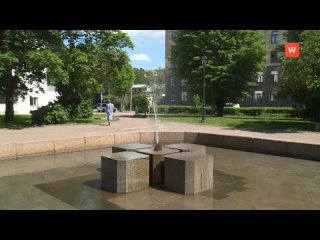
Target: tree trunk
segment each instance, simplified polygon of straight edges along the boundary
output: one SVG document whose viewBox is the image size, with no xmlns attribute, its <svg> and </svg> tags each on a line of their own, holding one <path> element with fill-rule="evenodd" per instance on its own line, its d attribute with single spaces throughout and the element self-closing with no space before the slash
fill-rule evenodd
<svg viewBox="0 0 320 240">
<path fill-rule="evenodd" d="M 5 116 L 4 121 L 7 123 L 9 123 L 13 122 L 14 116 L 14 106 L 13 108 L 14 100 L 14 95 L 11 91 L 7 91 L 5 96 L 6 100 L 5 102 L 6 102 Z"/>
<path fill-rule="evenodd" d="M 18 78 L 17 76 L 10 76 L 11 73 L 10 71 L 10 74 L 6 74 L 7 76 L 7 81 L 5 93 L 6 102 L 5 117 L 4 119 L 5 123 L 12 123 L 14 119 L 14 106 L 15 96 L 15 92 L 17 88 Z"/>
<path fill-rule="evenodd" d="M 126 96 L 120 98 L 120 108 L 121 112 L 124 112 L 125 110 L 124 103 L 125 97 Z"/>
<path fill-rule="evenodd" d="M 223 112 L 225 104 L 226 103 L 222 100 L 218 100 L 216 103 L 216 116 L 221 117 L 223 117 Z"/>
</svg>

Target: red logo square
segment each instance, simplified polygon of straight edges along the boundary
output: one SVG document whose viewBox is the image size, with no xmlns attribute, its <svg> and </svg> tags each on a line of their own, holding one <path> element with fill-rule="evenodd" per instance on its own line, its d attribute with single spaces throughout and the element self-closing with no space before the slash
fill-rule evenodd
<svg viewBox="0 0 320 240">
<path fill-rule="evenodd" d="M 299 57 L 300 54 L 299 43 L 289 43 L 289 42 L 285 44 L 285 57 L 289 58 L 292 57 L 296 58 Z"/>
</svg>

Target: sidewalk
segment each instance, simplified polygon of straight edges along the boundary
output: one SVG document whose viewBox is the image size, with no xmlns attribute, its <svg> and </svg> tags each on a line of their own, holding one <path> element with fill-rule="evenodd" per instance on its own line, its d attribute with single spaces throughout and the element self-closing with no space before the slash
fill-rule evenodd
<svg viewBox="0 0 320 240">
<path fill-rule="evenodd" d="M 119 117 L 120 121 L 112 122 L 110 127 L 105 124 L 79 124 L 57 125 L 51 125 L 39 127 L 31 127 L 18 130 L 12 129 L 0 129 L 0 145 L 11 143 L 18 143 L 32 141 L 37 141 L 57 139 L 102 135 L 110 133 L 142 131 L 154 131 L 155 127 L 154 120 L 143 118 L 136 118 L 130 117 L 135 113 L 123 113 L 119 112 L 114 115 Z M 269 139 L 303 143 L 320 144 L 320 132 L 309 132 L 305 131 L 293 132 L 285 132 L 265 133 L 241 130 L 232 128 L 208 126 L 203 126 L 200 124 L 194 124 L 171 122 L 160 122 L 160 131 L 167 132 L 195 132 L 210 133 L 234 136 L 241 136 L 257 138 Z"/>
</svg>

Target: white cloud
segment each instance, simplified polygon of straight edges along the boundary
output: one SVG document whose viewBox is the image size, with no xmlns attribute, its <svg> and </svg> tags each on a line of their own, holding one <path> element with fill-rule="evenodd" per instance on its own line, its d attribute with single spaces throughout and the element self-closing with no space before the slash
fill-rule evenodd
<svg viewBox="0 0 320 240">
<path fill-rule="evenodd" d="M 126 32 L 133 41 L 135 40 L 139 40 L 145 38 L 151 39 L 154 40 L 164 40 L 165 36 L 165 30 L 123 30 L 121 31 Z"/>
<path fill-rule="evenodd" d="M 144 54 L 134 54 L 130 56 L 130 59 L 133 61 L 151 61 L 151 59 L 148 55 Z"/>
</svg>

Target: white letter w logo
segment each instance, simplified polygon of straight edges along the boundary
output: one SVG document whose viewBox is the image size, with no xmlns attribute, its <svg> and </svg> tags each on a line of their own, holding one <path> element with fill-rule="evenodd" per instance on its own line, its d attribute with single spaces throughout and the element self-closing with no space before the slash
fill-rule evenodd
<svg viewBox="0 0 320 240">
<path fill-rule="evenodd" d="M 295 53 L 296 49 L 296 47 L 288 47 L 289 54 L 290 53 Z"/>
</svg>

